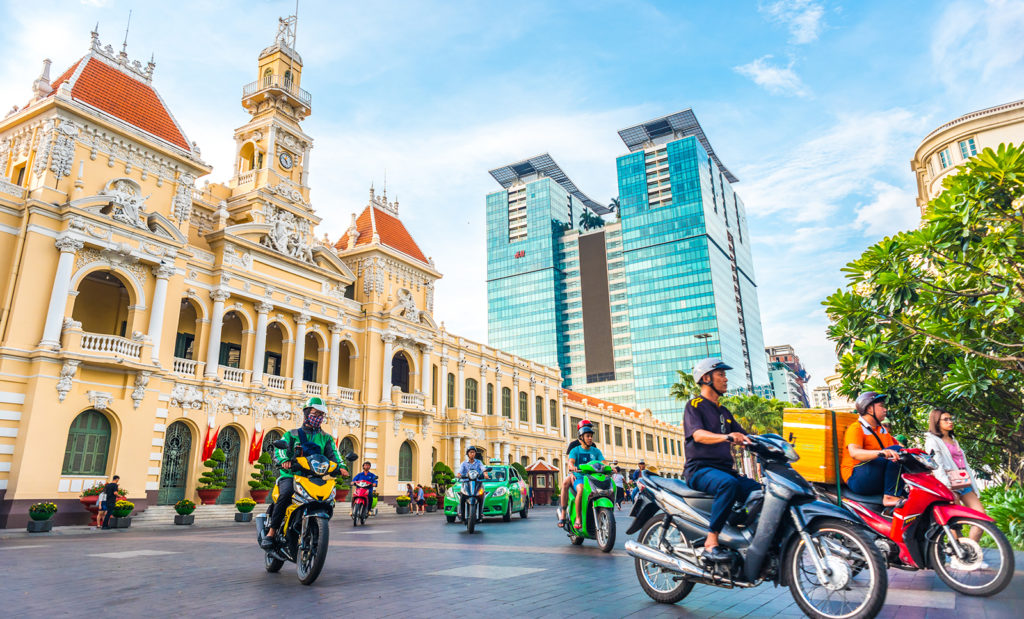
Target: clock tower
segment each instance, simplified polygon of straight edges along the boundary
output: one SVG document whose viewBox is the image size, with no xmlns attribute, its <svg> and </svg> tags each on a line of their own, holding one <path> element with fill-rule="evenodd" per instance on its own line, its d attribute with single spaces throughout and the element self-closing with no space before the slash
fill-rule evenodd
<svg viewBox="0 0 1024 619">
<path fill-rule="evenodd" d="M 296 217 L 307 216 L 315 226 L 319 219 L 313 215 L 309 202 L 308 171 L 313 139 L 302 131 L 300 123 L 311 114 L 311 94 L 301 88 L 302 58 L 295 49 L 296 15 L 279 19 L 278 31 L 274 43 L 262 50 L 259 56 L 256 80 L 243 87 L 241 103 L 251 117 L 250 121 L 235 131 L 236 163 L 229 185 L 232 191 L 228 206 L 232 219 L 238 222 L 246 220 L 260 222 L 266 200 L 260 198 L 269 192 L 278 203 L 283 197 Z"/>
</svg>

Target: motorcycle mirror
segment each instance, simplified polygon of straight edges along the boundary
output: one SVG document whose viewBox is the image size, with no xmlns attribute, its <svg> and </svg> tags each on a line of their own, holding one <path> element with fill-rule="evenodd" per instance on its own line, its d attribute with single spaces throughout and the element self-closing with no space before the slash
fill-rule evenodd
<svg viewBox="0 0 1024 619">
<path fill-rule="evenodd" d="M 358 460 L 359 456 L 354 453 L 350 453 L 345 456 L 346 461 L 353 462 L 357 460 Z"/>
<path fill-rule="evenodd" d="M 287 449 L 288 445 L 288 444 L 285 440 L 281 439 L 280 439 L 278 440 L 277 440 L 272 443 L 273 447 L 274 447 L 278 449 Z"/>
</svg>

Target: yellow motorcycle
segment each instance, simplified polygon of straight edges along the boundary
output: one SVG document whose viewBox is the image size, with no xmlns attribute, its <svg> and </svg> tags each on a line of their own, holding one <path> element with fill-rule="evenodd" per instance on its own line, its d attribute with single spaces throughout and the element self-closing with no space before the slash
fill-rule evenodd
<svg viewBox="0 0 1024 619">
<path fill-rule="evenodd" d="M 333 478 L 340 473 L 340 466 L 321 454 L 303 455 L 301 447 L 294 447 L 295 455 L 291 461 L 291 470 L 294 475 L 294 491 L 291 504 L 287 507 L 276 547 L 266 551 L 265 565 L 267 572 L 278 572 L 287 560 L 296 563 L 298 580 L 305 585 L 310 585 L 317 579 L 325 562 L 329 541 L 329 522 L 333 514 L 335 502 L 335 484 Z M 257 541 L 261 543 L 269 531 L 270 513 L 257 516 Z M 284 440 L 278 440 L 272 445 L 279 449 L 287 449 L 288 445 Z M 275 485 L 272 498 L 275 503 L 279 497 L 280 489 Z M 356 454 L 348 454 L 345 459 L 351 462 L 359 458 Z"/>
</svg>

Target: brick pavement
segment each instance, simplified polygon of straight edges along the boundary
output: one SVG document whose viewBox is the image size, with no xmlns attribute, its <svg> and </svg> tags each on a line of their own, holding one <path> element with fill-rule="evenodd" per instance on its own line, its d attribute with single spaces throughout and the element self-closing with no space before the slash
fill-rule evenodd
<svg viewBox="0 0 1024 619">
<path fill-rule="evenodd" d="M 221 616 L 274 612 L 301 613 L 313 616 L 346 614 L 358 617 L 417 617 L 470 612 L 491 617 L 801 617 L 788 590 L 767 584 L 752 590 L 727 590 L 700 585 L 681 603 L 670 607 L 652 602 L 637 584 L 632 559 L 621 550 L 629 517 L 619 511 L 619 538 L 612 554 L 602 554 L 590 540 L 575 548 L 553 523 L 553 510 L 543 507 L 524 522 L 516 517 L 509 523 L 488 520 L 471 537 L 461 525 L 447 525 L 439 515 L 382 518 L 354 530 L 346 519 L 334 520 L 331 532 L 331 551 L 320 579 L 311 588 L 299 584 L 290 563 L 277 575 L 265 574 L 252 526 L 103 531 L 85 535 L 36 536 L 0 540 L 0 572 L 4 594 L 4 616 L 82 615 L 104 608 L 104 614 L 164 616 L 181 613 Z M 890 572 L 890 599 L 903 605 L 888 604 L 879 616 L 904 619 L 1019 617 L 1024 606 L 1024 571 L 1020 570 L 1008 589 L 995 598 L 976 599 L 952 594 L 931 572 Z M 444 573 L 462 567 L 490 578 Z M 526 574 L 515 568 L 540 569 Z"/>
</svg>

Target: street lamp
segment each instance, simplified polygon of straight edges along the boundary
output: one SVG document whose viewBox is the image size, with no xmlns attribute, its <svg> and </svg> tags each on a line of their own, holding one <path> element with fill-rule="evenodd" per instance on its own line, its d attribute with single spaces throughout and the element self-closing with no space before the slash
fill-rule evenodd
<svg viewBox="0 0 1024 619">
<path fill-rule="evenodd" d="M 704 341 L 706 357 L 710 357 L 709 348 L 709 344 L 708 340 L 713 336 L 709 333 L 701 333 L 694 336 L 696 338 Z"/>
</svg>

